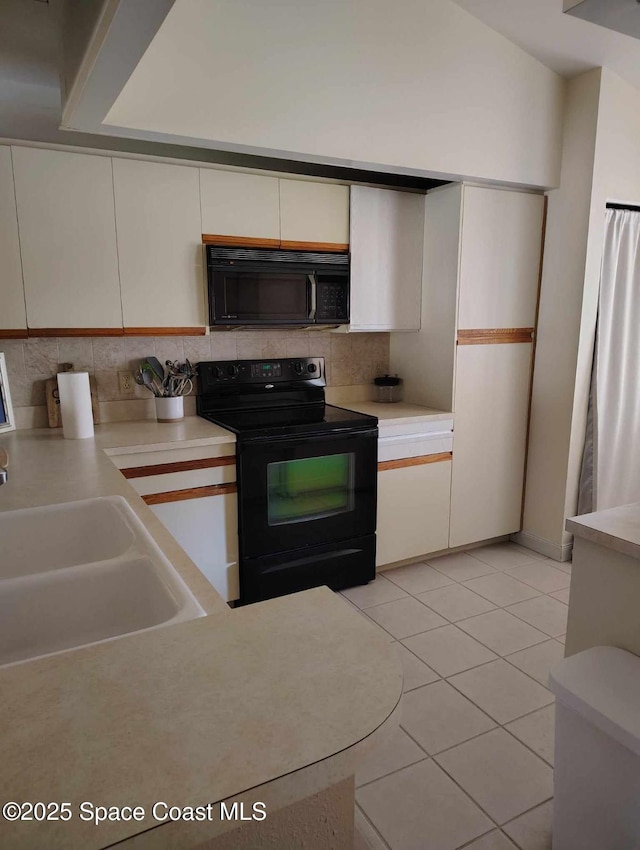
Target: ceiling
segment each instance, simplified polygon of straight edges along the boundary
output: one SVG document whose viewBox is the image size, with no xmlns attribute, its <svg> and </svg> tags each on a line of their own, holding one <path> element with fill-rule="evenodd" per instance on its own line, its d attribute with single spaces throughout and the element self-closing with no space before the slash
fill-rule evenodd
<svg viewBox="0 0 640 850">
<path fill-rule="evenodd" d="M 563 0 L 452 0 L 458 5 L 503 35 L 550 68 L 565 77 L 571 77 L 595 67 L 605 66 L 640 89 L 640 41 L 628 36 L 563 13 Z"/>
</svg>

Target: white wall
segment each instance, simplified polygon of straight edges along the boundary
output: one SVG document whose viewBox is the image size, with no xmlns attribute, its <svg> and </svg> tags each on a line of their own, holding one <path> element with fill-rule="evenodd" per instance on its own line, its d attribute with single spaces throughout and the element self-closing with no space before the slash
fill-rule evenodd
<svg viewBox="0 0 640 850">
<path fill-rule="evenodd" d="M 558 185 L 564 81 L 508 40 L 448 0 L 399 0 L 394 5 L 384 0 L 269 0 L 236 0 L 226 3 L 191 0 L 176 3 L 106 118 L 104 124 L 215 142 L 216 147 L 291 156 L 308 160 L 352 162 L 364 165 L 544 187 Z"/>
<path fill-rule="evenodd" d="M 577 493 L 584 437 L 597 314 L 606 202 L 640 204 L 640 91 L 607 69 L 603 69 L 601 86 L 587 253 L 587 257 L 581 318 L 581 331 L 578 352 L 576 381 L 565 512 L 568 517 L 574 515 L 577 508 Z"/>
<path fill-rule="evenodd" d="M 605 68 L 576 77 L 569 85 L 560 189 L 550 193 L 534 389 L 523 536 L 541 539 L 559 551 L 571 541 L 564 527 L 565 518 L 575 514 L 584 439 L 595 334 L 606 202 L 613 201 L 640 204 L 640 92 Z"/>
<path fill-rule="evenodd" d="M 567 475 L 582 300 L 584 284 L 601 75 L 599 68 L 570 80 L 567 88 L 560 188 L 549 193 L 541 294 L 534 374 L 523 531 L 529 545 L 541 540 L 548 545 L 547 554 L 561 557 L 563 544 L 569 539 L 564 530 Z"/>
</svg>

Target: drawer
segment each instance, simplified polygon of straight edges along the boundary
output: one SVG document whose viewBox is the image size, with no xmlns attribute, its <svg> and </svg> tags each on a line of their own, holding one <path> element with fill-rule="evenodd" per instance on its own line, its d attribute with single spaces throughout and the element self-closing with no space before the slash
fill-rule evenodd
<svg viewBox="0 0 640 850">
<path fill-rule="evenodd" d="M 378 458 L 379 462 L 405 458 L 424 456 L 452 452 L 453 444 L 453 432 L 449 431 L 442 433 L 404 435 L 389 437 L 380 437 L 378 443 Z"/>
<path fill-rule="evenodd" d="M 172 472 L 156 475 L 130 478 L 129 482 L 139 495 L 166 493 L 171 491 L 198 488 L 232 483 L 236 481 L 236 474 L 235 457 L 231 464 L 183 471 Z"/>
<path fill-rule="evenodd" d="M 187 462 L 217 458 L 230 457 L 235 457 L 236 447 L 234 442 L 184 448 L 126 452 L 115 450 L 105 452 L 114 464 L 121 470 L 148 466 L 153 467 L 166 464 L 175 463 L 187 464 Z"/>
</svg>

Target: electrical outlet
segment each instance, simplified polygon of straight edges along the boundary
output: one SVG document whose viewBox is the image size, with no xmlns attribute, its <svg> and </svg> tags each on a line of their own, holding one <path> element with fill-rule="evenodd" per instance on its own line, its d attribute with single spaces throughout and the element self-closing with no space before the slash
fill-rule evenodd
<svg viewBox="0 0 640 850">
<path fill-rule="evenodd" d="M 130 372 L 118 372 L 119 386 L 120 394 L 133 394 L 135 389 L 133 374 Z"/>
</svg>

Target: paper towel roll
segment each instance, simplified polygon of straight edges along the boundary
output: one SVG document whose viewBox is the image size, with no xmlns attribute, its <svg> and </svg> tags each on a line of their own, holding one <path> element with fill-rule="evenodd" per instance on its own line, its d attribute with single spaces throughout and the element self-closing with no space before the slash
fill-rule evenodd
<svg viewBox="0 0 640 850">
<path fill-rule="evenodd" d="M 94 431 L 89 376 L 87 372 L 64 372 L 57 375 L 64 438 L 81 439 L 94 436 Z"/>
</svg>

